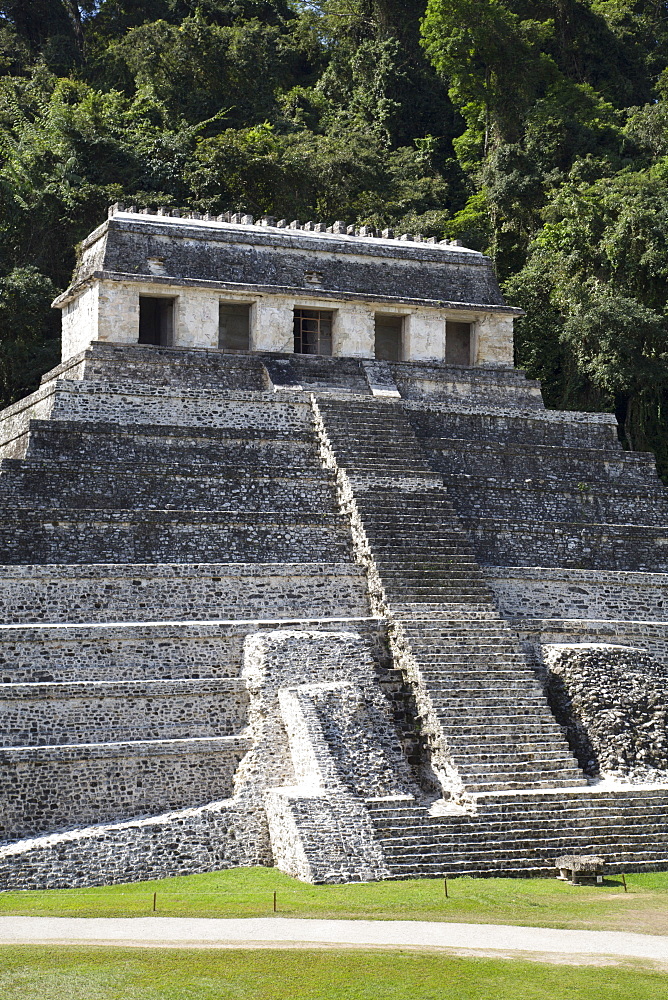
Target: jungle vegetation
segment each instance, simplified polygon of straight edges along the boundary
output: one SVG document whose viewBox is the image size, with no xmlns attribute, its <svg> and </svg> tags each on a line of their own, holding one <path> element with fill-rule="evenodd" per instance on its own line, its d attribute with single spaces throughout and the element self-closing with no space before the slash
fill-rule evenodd
<svg viewBox="0 0 668 1000">
<path fill-rule="evenodd" d="M 74 0 L 0 0 L 0 403 L 7 404 L 34 388 L 40 374 L 58 362 L 58 319 L 48 304 L 70 279 L 78 242 L 104 218 L 110 201 L 327 221 L 341 220 L 460 240 L 493 256 L 507 299 L 528 312 L 517 329 L 517 364 L 542 380 L 547 404 L 557 408 L 615 410 L 626 447 L 655 450 L 662 474 L 668 474 L 668 5 L 662 0 Z"/>
</svg>

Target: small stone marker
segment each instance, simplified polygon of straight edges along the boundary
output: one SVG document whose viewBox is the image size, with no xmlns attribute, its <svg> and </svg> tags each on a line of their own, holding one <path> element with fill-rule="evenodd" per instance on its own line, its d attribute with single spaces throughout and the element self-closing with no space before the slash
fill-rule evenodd
<svg viewBox="0 0 668 1000">
<path fill-rule="evenodd" d="M 605 860 L 601 857 L 596 855 L 565 855 L 556 859 L 555 866 L 559 872 L 557 878 L 567 881 L 576 886 L 581 878 L 595 879 L 596 884 L 602 884 Z"/>
</svg>

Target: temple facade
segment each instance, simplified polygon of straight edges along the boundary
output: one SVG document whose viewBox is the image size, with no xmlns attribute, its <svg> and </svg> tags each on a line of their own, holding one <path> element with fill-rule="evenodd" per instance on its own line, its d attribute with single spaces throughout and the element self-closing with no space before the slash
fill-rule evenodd
<svg viewBox="0 0 668 1000">
<path fill-rule="evenodd" d="M 395 238 L 389 230 L 378 236 L 368 229 L 355 230 L 340 223 L 328 227 L 264 219 L 255 225 L 251 216 L 229 214 L 220 218 L 144 213 L 112 207 L 108 220 L 85 240 L 71 287 L 53 303 L 62 310 L 63 362 L 95 341 L 234 351 L 297 353 L 398 361 L 438 361 L 467 366 L 513 365 L 513 319 L 522 312 L 504 304 L 489 257 L 461 246 L 405 235 Z"/>
</svg>

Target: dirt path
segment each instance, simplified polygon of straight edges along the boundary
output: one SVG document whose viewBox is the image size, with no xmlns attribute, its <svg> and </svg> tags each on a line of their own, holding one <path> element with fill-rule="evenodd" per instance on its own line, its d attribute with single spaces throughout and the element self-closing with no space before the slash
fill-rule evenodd
<svg viewBox="0 0 668 1000">
<path fill-rule="evenodd" d="M 652 961 L 668 967 L 668 937 L 613 931 L 568 930 L 502 925 L 443 923 L 416 921 L 383 921 L 274 918 L 220 919 L 156 917 L 126 918 L 93 918 L 0 916 L 0 944 L 93 945 L 148 947 L 237 947 L 350 947 L 442 949 L 466 953 L 560 956 L 562 960 L 589 963 L 593 957 Z"/>
</svg>

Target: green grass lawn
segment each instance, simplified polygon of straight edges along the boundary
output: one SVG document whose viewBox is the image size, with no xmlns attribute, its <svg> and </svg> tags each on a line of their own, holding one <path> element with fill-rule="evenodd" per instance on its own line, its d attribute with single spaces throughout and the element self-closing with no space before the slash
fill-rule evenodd
<svg viewBox="0 0 668 1000">
<path fill-rule="evenodd" d="M 633 966 L 578 967 L 499 959 L 474 959 L 408 952 L 285 950 L 191 950 L 13 947 L 0 949 L 0 997 L 4 1000 L 265 1000 L 665 1000 L 668 981 L 667 974 Z"/>
<path fill-rule="evenodd" d="M 338 886 L 311 886 L 296 881 L 272 868 L 241 868 L 228 871 L 131 884 L 75 890 L 0 892 L 0 914 L 107 916 L 143 916 L 152 912 L 155 891 L 157 916 L 267 916 L 273 913 L 273 892 L 277 893 L 277 912 L 282 916 L 426 920 L 513 924 L 570 928 L 633 930 L 647 933 L 668 934 L 668 872 L 627 876 L 627 894 L 618 878 L 612 876 L 600 887 L 574 887 L 553 879 L 454 879 L 448 881 L 449 899 L 445 898 L 443 880 L 431 879 Z"/>
</svg>

